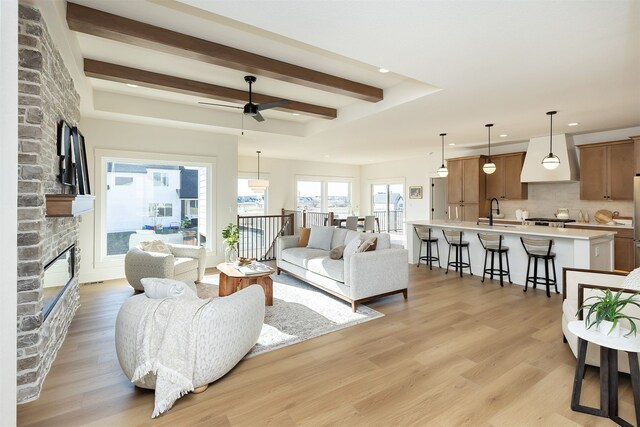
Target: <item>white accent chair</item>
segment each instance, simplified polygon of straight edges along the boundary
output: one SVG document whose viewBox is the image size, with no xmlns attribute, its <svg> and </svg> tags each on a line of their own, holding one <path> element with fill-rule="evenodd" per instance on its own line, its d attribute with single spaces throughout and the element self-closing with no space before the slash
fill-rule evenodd
<svg viewBox="0 0 640 427">
<path fill-rule="evenodd" d="M 247 354 L 257 341 L 263 327 L 265 312 L 265 301 L 263 288 L 257 285 L 252 285 L 224 298 L 215 298 L 199 312 L 197 326 L 199 333 L 196 345 L 195 363 L 193 375 L 193 386 L 199 388 L 217 380 L 227 373 Z M 116 354 L 121 367 L 128 378 L 132 378 L 136 368 L 137 338 L 141 317 L 145 310 L 145 305 L 152 301 L 144 294 L 129 297 L 121 307 L 116 320 L 115 333 Z M 147 375 L 141 380 L 134 383 L 137 387 L 155 389 L 155 375 Z M 186 329 L 195 325 L 185 325 Z"/>
<path fill-rule="evenodd" d="M 184 281 L 192 281 L 199 282 L 204 276 L 206 257 L 206 251 L 204 247 L 166 243 L 170 250 L 171 254 L 144 251 L 138 246 L 129 250 L 125 257 L 125 275 L 130 285 L 135 289 L 139 291 L 145 291 L 140 281 L 142 278 L 169 278 Z"/>
<path fill-rule="evenodd" d="M 591 296 L 599 294 L 602 289 L 609 289 L 614 292 L 624 288 L 638 292 L 640 289 L 623 284 L 627 276 L 627 273 L 570 268 L 564 267 L 563 272 L 563 283 L 562 328 L 565 340 L 569 345 L 575 357 L 578 351 L 578 338 L 568 330 L 568 322 L 580 320 L 577 314 L 580 304 L 580 289 L 582 289 L 582 302 Z M 586 365 L 600 366 L 599 346 L 590 343 L 587 348 Z M 625 352 L 618 352 L 618 371 L 629 373 L 629 365 L 628 358 Z M 631 316 L 640 317 L 640 308 L 627 306 L 623 312 Z M 636 323 L 639 328 L 640 324 Z"/>
</svg>

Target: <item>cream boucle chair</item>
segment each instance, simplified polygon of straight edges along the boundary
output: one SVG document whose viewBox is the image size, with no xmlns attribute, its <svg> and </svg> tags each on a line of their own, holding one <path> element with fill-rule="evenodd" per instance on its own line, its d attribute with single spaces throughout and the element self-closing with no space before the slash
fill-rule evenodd
<svg viewBox="0 0 640 427">
<path fill-rule="evenodd" d="M 190 281 L 199 282 L 204 276 L 206 257 L 206 251 L 204 247 L 196 246 L 166 243 L 172 254 L 167 254 L 155 252 L 146 252 L 137 246 L 129 250 L 125 257 L 125 275 L 130 285 L 139 292 L 144 290 L 140 280 L 144 278 L 168 278 L 183 281 Z"/>
<path fill-rule="evenodd" d="M 198 326 L 199 334 L 197 338 L 193 382 L 197 392 L 204 391 L 207 385 L 220 378 L 233 368 L 249 351 L 256 343 L 263 327 L 265 312 L 265 304 L 264 291 L 260 285 L 252 285 L 229 296 L 221 298 L 214 298 L 200 311 Z M 144 293 L 128 298 L 121 307 L 116 320 L 115 335 L 116 352 L 121 367 L 128 378 L 132 378 L 136 368 L 137 336 L 142 314 L 145 313 L 145 305 L 151 301 Z M 149 375 L 142 380 L 134 383 L 137 387 L 155 389 L 155 376 Z M 192 325 L 185 325 L 186 329 Z"/>
</svg>

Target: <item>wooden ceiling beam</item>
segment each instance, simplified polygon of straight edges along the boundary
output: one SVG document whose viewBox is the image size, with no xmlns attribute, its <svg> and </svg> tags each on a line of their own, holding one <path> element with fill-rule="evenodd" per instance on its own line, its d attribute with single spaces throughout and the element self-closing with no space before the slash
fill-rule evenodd
<svg viewBox="0 0 640 427">
<path fill-rule="evenodd" d="M 377 102 L 383 100 L 383 90 L 378 88 L 252 53 L 130 19 L 72 3 L 67 3 L 67 23 L 71 30 L 180 56 L 250 73 L 268 77 L 371 102 Z"/>
<path fill-rule="evenodd" d="M 248 102 L 248 91 L 235 89 L 211 84 L 157 73 L 100 61 L 84 58 L 84 72 L 86 76 L 106 80 L 124 83 L 134 83 L 140 86 L 218 100 L 244 103 Z M 277 110 L 295 112 L 305 115 L 327 119 L 333 119 L 337 117 L 336 109 L 290 100 L 287 106 L 276 108 Z M 253 102 L 259 104 L 276 101 L 281 98 L 260 94 L 253 92 Z"/>
</svg>

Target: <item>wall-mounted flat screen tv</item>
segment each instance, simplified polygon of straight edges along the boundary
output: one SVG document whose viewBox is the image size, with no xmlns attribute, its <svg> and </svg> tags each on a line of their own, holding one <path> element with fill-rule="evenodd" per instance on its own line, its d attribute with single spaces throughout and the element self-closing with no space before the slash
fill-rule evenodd
<svg viewBox="0 0 640 427">
<path fill-rule="evenodd" d="M 75 177 L 76 174 L 73 156 L 72 143 L 72 128 L 63 120 L 58 125 L 58 155 L 60 159 L 60 180 L 63 185 L 74 186 L 76 182 Z"/>
<path fill-rule="evenodd" d="M 73 157 L 75 161 L 76 179 L 77 186 L 76 193 L 82 195 L 87 195 L 91 194 L 87 161 L 85 143 L 84 137 L 77 127 L 73 127 L 72 130 L 73 152 L 74 156 Z"/>
</svg>

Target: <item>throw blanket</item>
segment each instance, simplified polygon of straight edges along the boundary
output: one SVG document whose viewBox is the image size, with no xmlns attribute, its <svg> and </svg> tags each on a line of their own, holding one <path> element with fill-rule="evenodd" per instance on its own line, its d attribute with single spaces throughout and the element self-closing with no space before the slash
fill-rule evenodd
<svg viewBox="0 0 640 427">
<path fill-rule="evenodd" d="M 192 289 L 187 286 L 184 282 L 172 279 L 150 278 L 144 278 L 140 280 L 144 288 L 146 296 L 149 298 L 174 298 L 182 296 L 189 296 L 194 297 L 196 296 Z"/>
<path fill-rule="evenodd" d="M 145 312 L 141 319 L 138 327 L 137 342 L 136 368 L 133 375 L 132 382 L 153 383 L 155 376 L 155 406 L 152 415 L 152 419 L 170 409 L 176 400 L 194 389 L 193 376 L 195 362 L 196 342 L 198 336 L 199 312 L 212 300 L 186 296 L 178 298 L 150 299 Z"/>
</svg>

